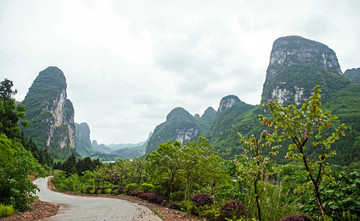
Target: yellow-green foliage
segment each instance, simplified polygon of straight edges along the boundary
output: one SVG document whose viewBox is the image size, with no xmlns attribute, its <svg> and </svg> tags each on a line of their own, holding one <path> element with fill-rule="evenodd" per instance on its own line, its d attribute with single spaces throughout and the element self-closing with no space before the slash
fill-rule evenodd
<svg viewBox="0 0 360 221">
<path fill-rule="evenodd" d="M 8 206 L 6 205 L 0 204 L 0 217 L 6 217 L 12 215 L 15 211 L 12 205 Z"/>
<path fill-rule="evenodd" d="M 131 183 L 126 186 L 126 190 L 134 190 L 139 186 L 135 183 Z"/>
</svg>

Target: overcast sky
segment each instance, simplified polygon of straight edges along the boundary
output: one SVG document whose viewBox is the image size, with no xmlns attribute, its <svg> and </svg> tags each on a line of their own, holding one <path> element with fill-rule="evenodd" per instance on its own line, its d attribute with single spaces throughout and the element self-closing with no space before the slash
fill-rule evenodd
<svg viewBox="0 0 360 221">
<path fill-rule="evenodd" d="M 134 143 L 146 140 L 149 133 L 159 124 L 165 121 L 167 115 L 174 107 L 182 106 L 193 115 L 197 113 L 202 115 L 205 109 L 210 106 L 217 110 L 221 98 L 231 94 L 238 96 L 241 100 L 251 104 L 259 104 L 260 98 L 273 41 L 280 37 L 290 35 L 298 35 L 324 43 L 335 51 L 343 72 L 347 69 L 360 67 L 360 0 L 318 0 L 273 0 L 269 1 L 245 0 L 127 0 L 90 0 L 0 0 L 0 80 L 7 78 L 13 81 L 18 92 L 16 99 L 22 101 L 39 72 L 49 66 L 58 66 L 66 75 L 68 97 L 73 103 L 75 110 L 75 122 L 87 122 L 91 130 L 91 139 L 96 139 L 100 143 Z"/>
</svg>

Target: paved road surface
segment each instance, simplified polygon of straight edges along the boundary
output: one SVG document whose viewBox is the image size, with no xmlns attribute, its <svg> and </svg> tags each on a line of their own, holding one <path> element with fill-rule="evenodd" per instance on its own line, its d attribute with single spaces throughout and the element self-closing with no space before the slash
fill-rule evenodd
<svg viewBox="0 0 360 221">
<path fill-rule="evenodd" d="M 47 188 L 48 177 L 46 178 L 40 178 L 34 181 L 41 191 L 36 193 L 40 200 L 53 203 L 60 205 L 59 213 L 56 215 L 43 220 L 54 221 L 60 220 L 62 221 L 73 220 L 102 220 L 111 221 L 109 220 L 140 221 L 158 221 L 162 220 L 158 216 L 154 215 L 152 211 L 146 207 L 123 200 L 118 199 L 94 197 L 83 197 L 73 196 L 51 191 Z"/>
</svg>

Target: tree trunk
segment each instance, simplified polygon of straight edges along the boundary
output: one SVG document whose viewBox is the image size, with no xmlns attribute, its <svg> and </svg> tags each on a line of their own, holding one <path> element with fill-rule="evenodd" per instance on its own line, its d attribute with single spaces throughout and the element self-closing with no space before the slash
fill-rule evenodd
<svg viewBox="0 0 360 221">
<path fill-rule="evenodd" d="M 139 185 L 141 185 L 142 177 L 142 171 L 140 171 Z"/>
<path fill-rule="evenodd" d="M 212 187 L 213 197 L 214 210 L 214 214 L 216 214 L 216 206 L 215 191 L 215 183 L 213 179 L 212 183 Z"/>
<path fill-rule="evenodd" d="M 256 201 L 258 212 L 258 217 L 259 221 L 263 220 L 261 218 L 261 209 L 259 200 L 259 196 L 257 188 L 257 179 L 254 179 L 254 188 Z"/>
<path fill-rule="evenodd" d="M 184 201 L 188 200 L 187 199 L 188 185 L 188 178 L 186 179 L 185 192 Z"/>
<path fill-rule="evenodd" d="M 171 200 L 171 195 L 173 187 L 173 183 L 174 177 L 172 174 L 170 181 L 170 187 L 169 196 L 169 200 Z"/>
</svg>

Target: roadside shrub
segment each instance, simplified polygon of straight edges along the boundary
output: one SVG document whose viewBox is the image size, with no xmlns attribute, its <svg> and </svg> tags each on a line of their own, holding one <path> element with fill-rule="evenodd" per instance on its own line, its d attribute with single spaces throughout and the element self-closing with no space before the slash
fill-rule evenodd
<svg viewBox="0 0 360 221">
<path fill-rule="evenodd" d="M 192 202 L 188 200 L 186 201 L 182 201 L 177 205 L 181 211 L 188 212 L 186 213 L 191 213 L 191 209 L 193 206 Z"/>
<path fill-rule="evenodd" d="M 161 205 L 166 205 L 168 202 L 168 197 L 162 196 L 154 193 L 154 194 L 149 195 L 147 200 L 150 202 L 155 203 Z"/>
<path fill-rule="evenodd" d="M 158 186 L 155 186 L 149 191 L 152 192 L 159 194 L 163 191 L 163 189 L 161 185 L 156 185 Z"/>
<path fill-rule="evenodd" d="M 92 189 L 93 191 L 93 187 L 87 187 L 86 189 L 86 193 L 89 194 Z"/>
<path fill-rule="evenodd" d="M 238 201 L 230 201 L 222 206 L 220 209 L 220 215 L 218 218 L 219 221 L 224 221 L 230 219 L 238 219 L 249 216 L 249 214 L 245 205 Z"/>
<path fill-rule="evenodd" d="M 95 190 L 96 195 L 97 194 L 101 194 L 102 188 L 100 187 L 96 187 Z"/>
<path fill-rule="evenodd" d="M 216 217 L 214 209 L 212 206 L 208 205 L 207 207 L 211 207 L 210 209 L 206 209 L 202 211 L 201 216 L 201 218 L 204 218 L 206 220 L 210 220 L 208 221 L 213 220 L 211 221 L 216 220 Z"/>
<path fill-rule="evenodd" d="M 195 206 L 199 207 L 212 204 L 213 202 L 212 197 L 208 194 L 197 194 L 190 199 L 193 203 Z"/>
<path fill-rule="evenodd" d="M 108 188 L 109 187 L 102 187 L 101 189 L 101 193 L 104 194 L 105 194 Z"/>
<path fill-rule="evenodd" d="M 164 196 L 159 195 L 155 193 L 143 193 L 139 195 L 140 198 L 148 201 L 154 203 L 161 205 L 166 205 L 168 202 L 168 198 Z"/>
<path fill-rule="evenodd" d="M 146 200 L 147 200 L 152 197 L 155 193 L 151 193 L 147 192 L 148 193 L 143 193 L 139 195 L 140 198 Z"/>
<path fill-rule="evenodd" d="M 126 188 L 127 191 L 134 190 L 139 186 L 135 183 L 131 183 L 127 185 Z"/>
<path fill-rule="evenodd" d="M 178 204 L 180 203 L 176 202 L 172 202 L 169 204 L 169 208 L 174 209 L 180 209 L 180 208 Z"/>
<path fill-rule="evenodd" d="M 140 185 L 140 190 L 142 190 L 144 192 L 151 192 L 151 191 L 154 187 L 152 184 L 144 183 Z"/>
<path fill-rule="evenodd" d="M 184 200 L 185 196 L 185 193 L 182 191 L 179 191 L 171 193 L 170 197 L 172 201 L 180 201 Z"/>
<path fill-rule="evenodd" d="M 280 221 L 310 221 L 312 220 L 308 217 L 304 215 L 290 215 L 292 216 L 288 216 L 281 219 Z"/>
<path fill-rule="evenodd" d="M 10 205 L 8 206 L 0 203 L 0 218 L 2 217 L 6 217 L 12 215 L 15 211 L 12 205 Z"/>
<path fill-rule="evenodd" d="M 124 187 L 116 186 L 115 186 L 111 188 L 112 192 L 112 194 L 119 194 L 123 193 L 124 189 Z"/>
<path fill-rule="evenodd" d="M 139 196 L 140 195 L 140 191 L 138 190 L 129 190 L 125 193 L 127 193 L 127 195 L 134 196 Z"/>
<path fill-rule="evenodd" d="M 112 189 L 111 188 L 107 188 L 105 191 L 105 194 L 111 194 L 112 193 Z"/>
<path fill-rule="evenodd" d="M 95 192 L 96 194 L 95 189 L 93 189 L 89 191 L 89 194 L 95 194 Z"/>
<path fill-rule="evenodd" d="M 213 208 L 212 205 L 211 205 L 207 204 L 209 205 L 200 206 L 198 207 L 194 205 L 191 208 L 191 213 L 197 216 L 201 217 L 206 213 Z"/>
</svg>

